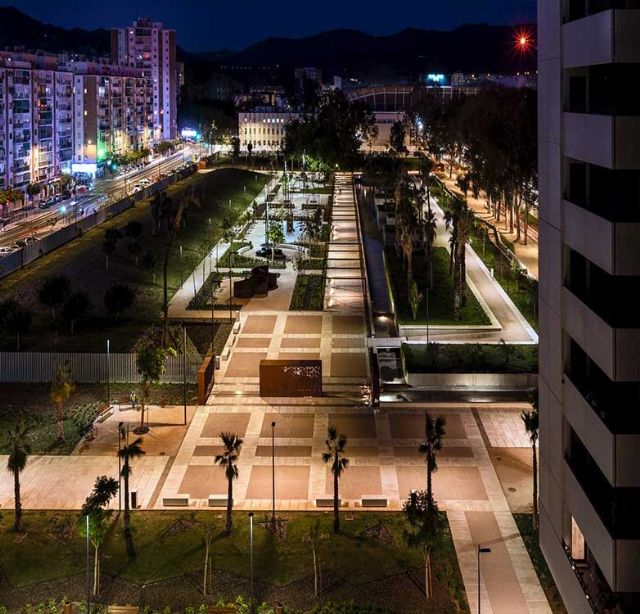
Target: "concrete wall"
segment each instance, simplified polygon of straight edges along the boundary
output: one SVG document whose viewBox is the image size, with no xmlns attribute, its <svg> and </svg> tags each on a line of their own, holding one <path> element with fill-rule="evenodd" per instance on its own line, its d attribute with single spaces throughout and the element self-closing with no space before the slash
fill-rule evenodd
<svg viewBox="0 0 640 614">
<path fill-rule="evenodd" d="M 467 389 L 474 390 L 493 389 L 516 390 L 537 388 L 538 378 L 537 374 L 502 374 L 480 373 L 459 374 L 449 373 L 438 373 L 424 374 L 408 373 L 408 384 L 415 387 L 425 387 L 437 389 Z"/>
</svg>

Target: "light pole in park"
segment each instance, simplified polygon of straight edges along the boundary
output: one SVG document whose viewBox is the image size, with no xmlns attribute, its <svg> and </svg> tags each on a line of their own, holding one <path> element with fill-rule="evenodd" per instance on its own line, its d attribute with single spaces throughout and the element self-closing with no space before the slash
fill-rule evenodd
<svg viewBox="0 0 640 614">
<path fill-rule="evenodd" d="M 481 547 L 479 544 L 477 547 L 477 586 L 478 608 L 478 614 L 481 614 L 481 554 L 486 554 L 491 552 L 491 549 L 487 547 Z"/>
<path fill-rule="evenodd" d="M 250 608 L 253 608 L 254 594 L 253 568 L 253 512 L 249 512 L 250 532 L 250 604 Z"/>
<path fill-rule="evenodd" d="M 272 434 L 272 525 L 275 530 L 276 520 L 275 495 L 275 430 L 276 422 L 272 420 L 271 424 Z"/>
</svg>

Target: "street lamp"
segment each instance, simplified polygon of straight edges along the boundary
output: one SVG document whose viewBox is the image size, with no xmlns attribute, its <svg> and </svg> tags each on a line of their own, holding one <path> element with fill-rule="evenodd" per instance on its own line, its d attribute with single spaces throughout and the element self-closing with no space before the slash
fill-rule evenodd
<svg viewBox="0 0 640 614">
<path fill-rule="evenodd" d="M 477 585 L 478 607 L 478 614 L 481 614 L 481 572 L 480 563 L 481 559 L 480 555 L 483 554 L 491 553 L 491 549 L 487 547 L 481 547 L 479 544 L 477 547 Z"/>
<path fill-rule="evenodd" d="M 89 515 L 87 512 L 86 519 L 86 582 L 87 604 L 87 614 L 90 614 L 90 601 L 91 597 L 90 584 L 90 528 Z"/>
<path fill-rule="evenodd" d="M 119 478 L 118 499 L 118 514 L 120 514 L 122 510 L 122 460 L 120 454 L 118 454 L 118 461 L 119 469 L 118 474 Z M 121 449 L 121 443 L 124 435 L 123 430 L 123 423 L 121 420 L 118 424 L 118 453 Z"/>
<path fill-rule="evenodd" d="M 180 258 L 180 270 L 181 288 L 183 285 L 183 247 L 181 244 L 179 248 Z"/>
<path fill-rule="evenodd" d="M 249 512 L 250 530 L 250 600 L 251 608 L 253 608 L 254 592 L 253 569 L 253 512 Z"/>
<path fill-rule="evenodd" d="M 111 402 L 110 395 L 110 341 L 108 338 L 106 341 L 106 349 L 107 371 L 107 403 L 110 407 Z"/>
<path fill-rule="evenodd" d="M 272 432 L 272 520 L 273 528 L 275 529 L 276 520 L 275 499 L 275 430 L 276 422 L 272 420 L 271 424 Z"/>
</svg>

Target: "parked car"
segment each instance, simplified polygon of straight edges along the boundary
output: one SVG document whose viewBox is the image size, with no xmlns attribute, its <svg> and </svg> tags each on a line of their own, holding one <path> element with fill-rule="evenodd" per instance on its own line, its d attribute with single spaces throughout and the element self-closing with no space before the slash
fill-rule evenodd
<svg viewBox="0 0 640 614">
<path fill-rule="evenodd" d="M 39 208 L 42 209 L 47 209 L 57 203 L 55 196 L 52 196 L 47 199 L 39 204 Z"/>
<path fill-rule="evenodd" d="M 61 195 L 63 200 L 66 200 L 71 198 L 72 196 L 71 191 L 67 190 L 64 190 Z"/>
<path fill-rule="evenodd" d="M 260 247 L 255 253 L 256 257 L 269 258 L 273 258 L 277 260 L 283 260 L 286 258 L 282 250 L 278 248 L 274 248 L 272 254 L 272 249 L 268 247 Z"/>
<path fill-rule="evenodd" d="M 4 246 L 0 247 L 0 257 L 3 257 L 8 255 L 16 251 L 16 248 L 12 246 Z"/>
</svg>

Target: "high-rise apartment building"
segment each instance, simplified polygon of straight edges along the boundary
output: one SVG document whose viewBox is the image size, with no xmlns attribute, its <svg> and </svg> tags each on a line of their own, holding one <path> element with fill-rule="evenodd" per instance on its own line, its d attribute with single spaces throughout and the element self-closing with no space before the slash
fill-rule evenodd
<svg viewBox="0 0 640 614">
<path fill-rule="evenodd" d="M 637 0 L 538 0 L 539 111 L 540 272 L 540 544 L 569 612 L 640 612 L 640 310 L 636 304 L 640 293 L 640 100 L 636 89 L 640 74 L 640 4 Z"/>
<path fill-rule="evenodd" d="M 152 103 L 152 83 L 143 70 L 97 62 L 78 61 L 62 56 L 9 52 L 0 52 L 0 188 L 24 189 L 29 183 L 38 183 L 44 186 L 58 178 L 62 172 L 81 172 L 99 176 L 111 154 L 151 148 L 158 141 L 153 135 L 162 133 L 160 126 L 155 124 Z"/>
<path fill-rule="evenodd" d="M 151 78 L 154 122 L 160 130 L 154 136 L 154 140 L 171 140 L 177 138 L 177 97 L 178 67 L 176 63 L 175 30 L 164 29 L 162 23 L 152 21 L 148 18 L 140 18 L 130 26 L 112 30 L 111 50 L 112 62 L 117 65 L 141 69 Z"/>
</svg>

